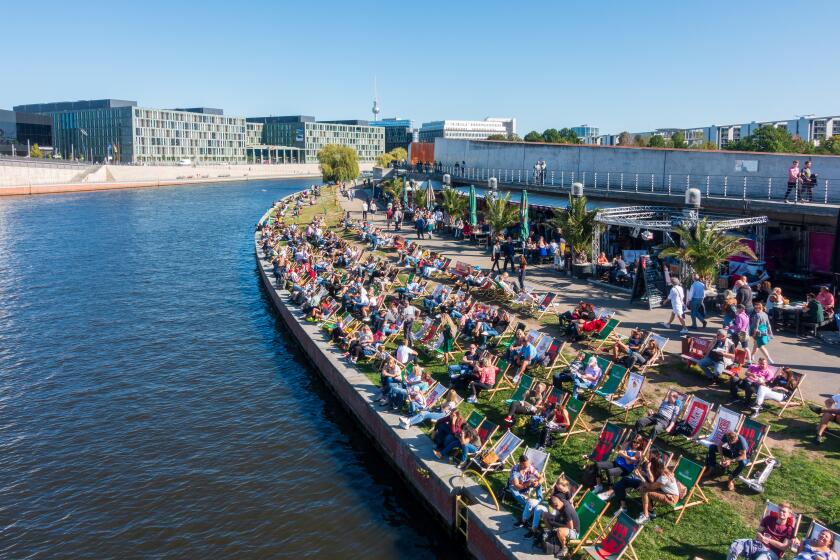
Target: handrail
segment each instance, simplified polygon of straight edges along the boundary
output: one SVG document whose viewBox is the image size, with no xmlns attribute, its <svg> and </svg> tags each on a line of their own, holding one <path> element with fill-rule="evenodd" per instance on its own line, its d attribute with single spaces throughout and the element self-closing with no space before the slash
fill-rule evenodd
<svg viewBox="0 0 840 560">
<path fill-rule="evenodd" d="M 496 507 L 496 511 L 500 511 L 500 506 L 498 501 L 489 483 L 483 475 L 477 471 L 473 469 L 466 469 L 456 478 L 460 479 L 463 478 L 467 478 L 467 474 L 471 473 L 475 475 L 485 487 L 489 493 Z"/>
</svg>

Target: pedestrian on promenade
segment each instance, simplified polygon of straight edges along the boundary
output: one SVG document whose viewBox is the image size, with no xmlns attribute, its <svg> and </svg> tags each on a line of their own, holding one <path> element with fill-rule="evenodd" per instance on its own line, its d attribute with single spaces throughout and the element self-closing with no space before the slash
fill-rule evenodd
<svg viewBox="0 0 840 560">
<path fill-rule="evenodd" d="M 754 346 L 752 353 L 759 351 L 764 355 L 769 363 L 774 364 L 767 349 L 770 340 L 773 336 L 773 331 L 769 317 L 765 311 L 763 303 L 756 303 L 754 307 L 754 312 L 750 318 L 750 331 L 752 335 Z"/>
<path fill-rule="evenodd" d="M 371 200 L 369 207 L 369 208 L 371 215 L 375 215 L 377 208 L 377 206 L 375 200 Z"/>
<path fill-rule="evenodd" d="M 368 214 L 369 206 L 366 200 L 362 202 L 362 207 L 363 221 L 367 221 L 368 217 Z"/>
<path fill-rule="evenodd" d="M 401 231 L 401 227 L 403 219 L 403 212 L 401 207 L 397 206 L 395 210 L 393 215 L 395 230 L 397 231 Z"/>
<path fill-rule="evenodd" d="M 524 254 L 519 256 L 519 265 L 518 280 L 520 288 L 520 291 L 525 292 L 525 275 L 527 260 Z"/>
<path fill-rule="evenodd" d="M 393 218 L 394 212 L 392 208 L 388 208 L 386 211 L 386 229 L 391 229 L 391 225 Z"/>
<path fill-rule="evenodd" d="M 666 328 L 670 328 L 675 318 L 679 321 L 682 327 L 680 334 L 688 334 L 684 317 L 685 311 L 685 293 L 678 278 L 672 278 L 671 281 L 672 286 L 667 299 L 671 304 L 672 311 L 668 321 L 662 323 Z"/>
<path fill-rule="evenodd" d="M 791 192 L 795 190 L 795 202 L 798 201 L 799 196 L 799 192 L 800 169 L 798 160 L 793 160 L 792 164 L 788 171 L 787 187 L 784 198 L 785 203 L 789 202 L 788 198 Z"/>
<path fill-rule="evenodd" d="M 812 166 L 812 162 L 809 160 L 805 162 L 804 167 L 800 173 L 800 183 L 803 191 L 799 197 L 804 201 L 809 202 L 813 202 L 813 188 L 816 181 L 816 175 L 813 174 Z"/>
<path fill-rule="evenodd" d="M 501 258 L 502 254 L 502 247 L 500 242 L 497 237 L 491 250 L 491 267 L 490 272 L 496 271 L 500 273 L 502 272 L 499 262 Z"/>
<path fill-rule="evenodd" d="M 422 213 L 418 212 L 415 221 L 415 227 L 417 234 L 417 239 L 424 239 L 424 235 L 426 228 L 426 221 L 423 216 Z"/>
<path fill-rule="evenodd" d="M 693 282 L 689 290 L 688 298 L 693 328 L 697 328 L 697 321 L 702 322 L 704 329 L 707 325 L 705 313 L 704 303 L 705 293 L 705 285 L 700 279 L 699 274 L 693 274 Z"/>
<path fill-rule="evenodd" d="M 512 239 L 509 235 L 505 242 L 502 246 L 502 253 L 504 257 L 504 264 L 503 262 L 502 272 L 506 272 L 509 264 L 512 272 L 515 272 L 515 266 L 513 261 L 515 250 Z"/>
</svg>

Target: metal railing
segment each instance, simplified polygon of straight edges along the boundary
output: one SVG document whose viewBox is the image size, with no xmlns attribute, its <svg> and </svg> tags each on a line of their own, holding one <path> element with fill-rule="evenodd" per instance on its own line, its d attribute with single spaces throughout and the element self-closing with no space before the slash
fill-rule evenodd
<svg viewBox="0 0 840 560">
<path fill-rule="evenodd" d="M 800 184 L 792 189 L 788 189 L 786 176 L 705 175 L 673 174 L 597 170 L 586 171 L 546 170 L 535 178 L 534 169 L 521 169 L 444 166 L 438 168 L 438 173 L 449 173 L 453 178 L 474 181 L 484 181 L 495 176 L 500 184 L 507 184 L 550 188 L 557 187 L 561 190 L 568 190 L 574 182 L 581 182 L 586 189 L 606 192 L 649 193 L 682 196 L 687 188 L 696 187 L 707 197 L 747 200 L 759 200 L 782 201 L 786 198 L 791 202 L 808 202 L 822 204 L 840 204 L 840 179 L 818 177 L 816 183 L 811 185 Z"/>
</svg>

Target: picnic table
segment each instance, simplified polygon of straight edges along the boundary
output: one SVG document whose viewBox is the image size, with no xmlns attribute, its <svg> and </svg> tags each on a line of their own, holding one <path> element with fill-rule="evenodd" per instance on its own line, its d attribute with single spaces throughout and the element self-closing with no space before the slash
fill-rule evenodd
<svg viewBox="0 0 840 560">
<path fill-rule="evenodd" d="M 800 331 L 800 325 L 804 302 L 791 302 L 784 305 L 776 305 L 775 308 L 781 312 L 781 317 L 780 317 L 782 325 L 793 326 L 794 332 L 798 335 Z"/>
</svg>

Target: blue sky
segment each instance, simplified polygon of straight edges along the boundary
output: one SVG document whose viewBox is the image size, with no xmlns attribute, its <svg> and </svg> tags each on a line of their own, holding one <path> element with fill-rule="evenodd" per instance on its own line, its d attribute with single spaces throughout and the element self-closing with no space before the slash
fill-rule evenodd
<svg viewBox="0 0 840 560">
<path fill-rule="evenodd" d="M 837 37 L 840 3 L 831 0 L 800 3 L 774 1 L 636 2 L 496 2 L 446 2 L 282 1 L 116 2 L 43 0 L 37 4 L 13 2 L 3 8 L 4 47 L 0 109 L 31 102 L 112 97 L 135 100 L 147 107 L 218 106 L 230 115 L 310 114 L 320 118 L 369 118 L 376 75 L 383 116 L 407 116 L 418 122 L 447 118 L 517 117 L 520 132 L 588 123 L 606 132 L 790 118 L 797 114 L 840 115 L 840 41 Z"/>
</svg>

